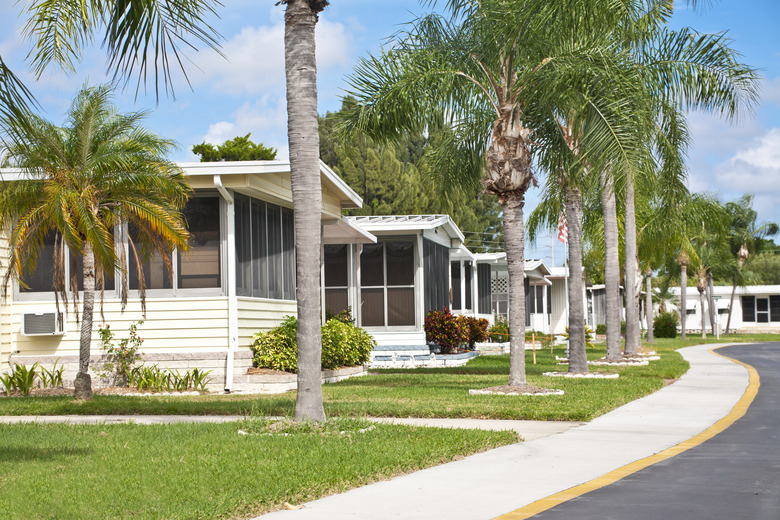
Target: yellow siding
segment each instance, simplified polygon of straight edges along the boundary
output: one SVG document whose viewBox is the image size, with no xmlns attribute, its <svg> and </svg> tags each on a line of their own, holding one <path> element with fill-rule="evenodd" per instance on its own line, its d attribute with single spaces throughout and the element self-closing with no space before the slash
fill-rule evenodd
<svg viewBox="0 0 780 520">
<path fill-rule="evenodd" d="M 139 336 L 144 340 L 142 351 L 146 353 L 169 352 L 209 352 L 226 350 L 228 345 L 227 316 L 227 298 L 223 297 L 208 298 L 190 298 L 148 299 L 146 321 L 139 328 Z M 54 302 L 15 302 L 14 307 L 12 331 L 16 349 L 20 351 L 20 355 L 56 355 L 61 356 L 78 354 L 80 324 L 76 323 L 73 312 L 69 312 L 65 335 L 49 337 L 41 336 L 29 337 L 21 335 L 21 318 L 23 313 L 54 309 Z M 104 302 L 104 317 L 118 338 L 127 337 L 129 326 L 136 321 L 142 319 L 139 300 L 130 300 L 123 314 L 118 300 Z M 92 353 L 99 353 L 100 345 L 97 330 L 103 324 L 97 302 L 94 318 Z"/>
<path fill-rule="evenodd" d="M 12 304 L 11 287 L 9 286 L 8 293 L 8 297 L 0 299 L 0 375 L 10 368 L 8 361 L 12 347 L 10 331 L 11 330 L 10 323 Z M 4 276 L 8 267 L 8 257 L 9 253 L 8 242 L 8 229 L 4 227 L 0 232 L 0 276 Z"/>
<path fill-rule="evenodd" d="M 280 323 L 285 316 L 297 314 L 296 302 L 264 299 L 246 298 L 238 298 L 238 307 L 239 347 L 248 348 L 252 342 L 252 336 L 257 332 L 271 329 Z"/>
</svg>

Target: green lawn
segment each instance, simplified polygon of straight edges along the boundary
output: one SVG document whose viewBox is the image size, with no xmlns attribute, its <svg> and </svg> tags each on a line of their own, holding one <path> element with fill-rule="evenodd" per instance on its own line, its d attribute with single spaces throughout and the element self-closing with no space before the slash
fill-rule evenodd
<svg viewBox="0 0 780 520">
<path fill-rule="evenodd" d="M 238 423 L 221 424 L 121 425 L 78 426 L 30 424 L 0 426 L 0 518 L 11 520 L 40 518 L 87 519 L 144 518 L 188 519 L 245 518 L 280 508 L 285 501 L 296 504 L 383 479 L 446 462 L 469 454 L 516 442 L 514 433 L 377 425 L 363 433 L 354 430 L 345 435 L 294 434 L 290 435 L 240 435 Z"/>
<path fill-rule="evenodd" d="M 566 369 L 551 359 L 549 350 L 537 351 L 537 364 L 533 365 L 531 352 L 527 353 L 528 382 L 540 386 L 565 390 L 566 395 L 541 397 L 503 396 L 468 396 L 468 389 L 487 387 L 507 383 L 509 356 L 482 356 L 459 368 L 400 370 L 374 370 L 372 375 L 327 385 L 323 389 L 326 413 L 330 416 L 463 417 L 557 420 L 589 420 L 632 400 L 660 389 L 667 380 L 678 378 L 688 367 L 674 349 L 701 343 L 701 339 L 691 338 L 686 341 L 659 339 L 653 347 L 663 358 L 646 367 L 614 368 L 598 368 L 609 372 L 620 371 L 620 378 L 616 380 L 572 380 L 541 376 L 543 372 Z M 168 397 L 97 396 L 92 401 L 80 403 L 68 397 L 26 397 L 0 398 L 0 415 L 104 414 L 247 414 L 253 409 L 272 415 L 289 415 L 294 407 L 295 392 L 275 395 L 223 395 Z M 722 341 L 767 341 L 780 337 L 775 335 L 732 335 Z M 589 350 L 590 359 L 604 356 L 604 345 Z M 563 348 L 556 348 L 555 355 L 563 356 Z"/>
</svg>

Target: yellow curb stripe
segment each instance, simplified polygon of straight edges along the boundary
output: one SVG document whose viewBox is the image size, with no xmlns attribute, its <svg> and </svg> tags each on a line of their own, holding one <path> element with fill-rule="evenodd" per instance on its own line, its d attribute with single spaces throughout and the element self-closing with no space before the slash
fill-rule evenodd
<svg viewBox="0 0 780 520">
<path fill-rule="evenodd" d="M 757 394 L 760 383 L 758 372 L 751 366 L 738 360 L 720 354 L 714 351 L 721 347 L 715 347 L 708 352 L 732 361 L 745 367 L 749 375 L 749 383 L 743 395 L 727 415 L 699 434 L 689 439 L 658 453 L 623 466 L 593 480 L 541 499 L 509 513 L 499 516 L 494 520 L 524 520 L 554 507 L 562 503 L 611 484 L 654 464 L 675 456 L 708 440 L 725 430 L 744 415 Z"/>
</svg>

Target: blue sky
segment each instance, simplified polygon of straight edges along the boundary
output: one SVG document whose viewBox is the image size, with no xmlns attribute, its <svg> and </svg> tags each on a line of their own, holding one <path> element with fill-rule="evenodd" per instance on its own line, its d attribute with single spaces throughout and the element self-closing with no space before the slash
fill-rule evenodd
<svg viewBox="0 0 780 520">
<path fill-rule="evenodd" d="M 134 87 L 118 94 L 117 101 L 123 110 L 152 109 L 147 126 L 160 134 L 174 139 L 182 146 L 173 158 L 181 161 L 196 160 L 189 148 L 205 140 L 216 143 L 251 132 L 253 140 L 279 148 L 281 157 L 287 156 L 283 50 L 283 6 L 275 6 L 276 0 L 226 0 L 216 25 L 225 40 L 222 47 L 228 61 L 209 51 L 188 54 L 192 91 L 181 77 L 176 83 L 176 99 L 162 97 L 157 104 L 154 96 L 141 94 L 136 100 Z M 780 0 L 714 0 L 704 9 L 677 8 L 673 26 L 690 26 L 701 32 L 728 32 L 747 63 L 762 70 L 762 101 L 752 116 L 734 124 L 696 112 L 688 117 L 694 141 L 689 153 L 689 185 L 692 190 L 719 193 L 723 200 L 732 200 L 746 193 L 753 193 L 760 220 L 780 221 L 780 161 Z M 378 51 L 385 40 L 424 9 L 417 0 L 333 0 L 318 23 L 319 112 L 338 110 L 345 76 L 350 73 L 358 56 Z M 71 77 L 52 69 L 36 83 L 23 63 L 30 46 L 19 35 L 25 1 L 0 0 L 0 54 L 26 81 L 40 101 L 47 118 L 58 122 L 75 92 L 86 81 L 93 83 L 105 81 L 103 53 L 98 49 L 87 50 L 83 64 Z M 550 240 L 542 238 L 526 256 L 550 259 Z M 539 192 L 532 188 L 526 206 L 528 212 L 537 204 Z M 555 264 L 560 265 L 563 249 L 557 245 Z"/>
</svg>

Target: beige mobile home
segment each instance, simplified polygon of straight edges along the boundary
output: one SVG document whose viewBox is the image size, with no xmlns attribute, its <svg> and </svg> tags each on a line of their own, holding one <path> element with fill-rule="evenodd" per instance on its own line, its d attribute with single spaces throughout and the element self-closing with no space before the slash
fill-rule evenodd
<svg viewBox="0 0 780 520">
<path fill-rule="evenodd" d="M 289 162 L 281 161 L 198 163 L 180 164 L 194 192 L 184 211 L 191 237 L 189 254 L 172 253 L 172 276 L 166 271 L 163 258 L 152 256 L 143 264 L 147 310 L 144 324 L 138 329 L 143 342 L 144 362 L 185 370 L 195 367 L 212 369 L 210 389 L 239 389 L 242 376 L 251 361 L 250 344 L 254 333 L 276 326 L 286 315 L 296 314 L 294 238 Z M 79 328 L 70 303 L 56 305 L 52 287 L 53 243 L 45 243 L 36 270 L 24 279 L 30 288 L 22 290 L 16 283 L 0 305 L 0 374 L 14 363 L 51 365 L 57 359 L 66 366 L 65 380 L 75 378 L 79 341 Z M 323 236 L 325 243 L 371 243 L 377 239 L 341 218 L 343 210 L 362 206 L 362 199 L 342 180 L 321 162 Z M 118 337 L 126 337 L 129 326 L 142 318 L 137 270 L 131 257 L 127 307 L 122 312 L 118 272 L 106 281 L 103 309 L 96 303 L 95 332 L 103 317 Z M 117 247 L 127 249 L 133 230 L 115 229 Z M 78 259 L 74 257 L 66 268 L 68 276 L 80 274 Z M 101 352 L 98 337 L 93 333 L 93 369 Z M 4 183 L 19 177 L 19 171 L 2 170 Z M 3 254 L 3 272 L 7 267 L 7 254 Z M 1 239 L 0 249 L 8 247 L 5 239 Z"/>
</svg>

